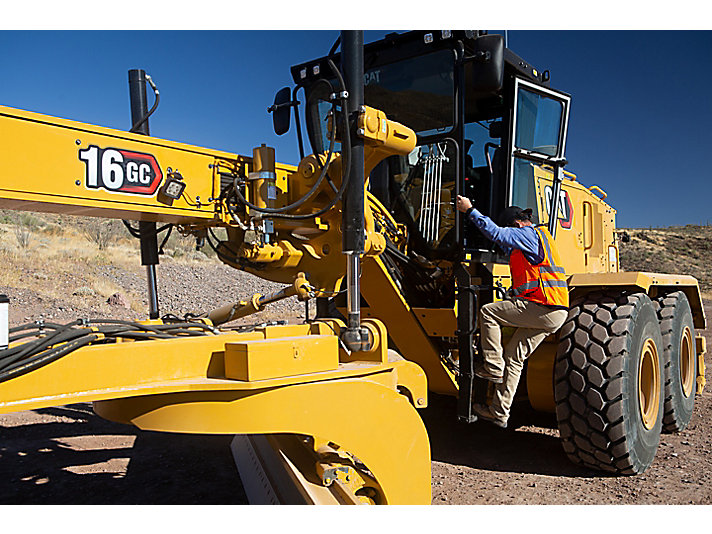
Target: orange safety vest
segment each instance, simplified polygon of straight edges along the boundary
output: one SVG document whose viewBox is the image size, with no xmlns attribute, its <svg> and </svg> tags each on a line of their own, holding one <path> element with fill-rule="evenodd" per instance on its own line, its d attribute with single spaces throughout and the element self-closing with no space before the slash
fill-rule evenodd
<svg viewBox="0 0 712 534">
<path fill-rule="evenodd" d="M 546 228 L 534 227 L 540 237 L 544 252 L 544 258 L 540 264 L 533 265 L 529 262 L 521 250 L 516 249 L 511 252 L 509 263 L 512 279 L 512 286 L 514 295 L 543 305 L 568 309 L 569 302 L 565 271 L 560 265 L 559 255 L 552 237 Z"/>
</svg>

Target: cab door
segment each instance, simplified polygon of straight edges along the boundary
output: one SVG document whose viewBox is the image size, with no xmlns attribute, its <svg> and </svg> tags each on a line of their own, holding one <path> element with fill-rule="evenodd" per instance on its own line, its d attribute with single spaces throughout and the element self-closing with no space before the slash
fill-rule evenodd
<svg viewBox="0 0 712 534">
<path fill-rule="evenodd" d="M 548 199 L 543 204 L 537 200 L 543 195 L 538 195 L 535 179 L 535 171 L 543 169 L 552 170 L 564 160 L 569 116 L 570 96 L 564 93 L 540 86 L 520 78 L 515 78 L 514 85 L 513 120 L 511 126 L 509 152 L 507 206 L 513 205 L 533 209 L 533 223 L 538 224 L 547 223 L 551 210 L 551 191 Z"/>
</svg>

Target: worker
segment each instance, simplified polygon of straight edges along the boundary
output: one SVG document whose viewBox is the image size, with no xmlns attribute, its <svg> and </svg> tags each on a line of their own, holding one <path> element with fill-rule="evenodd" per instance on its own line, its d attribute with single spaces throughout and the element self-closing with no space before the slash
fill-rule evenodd
<svg viewBox="0 0 712 534">
<path fill-rule="evenodd" d="M 480 335 L 483 363 L 475 367 L 475 375 L 496 384 L 491 405 L 474 404 L 473 411 L 478 417 L 501 428 L 506 428 L 514 395 L 519 382 L 524 362 L 547 336 L 557 331 L 562 326 L 568 315 L 568 289 L 555 242 L 546 228 L 534 226 L 531 220 L 532 210 L 511 206 L 505 209 L 498 219 L 499 225 L 473 207 L 470 199 L 457 195 L 456 206 L 487 238 L 496 243 L 508 254 L 512 281 L 511 298 L 487 304 L 480 308 Z M 503 351 L 500 330 L 504 326 L 517 328 L 511 339 Z"/>
</svg>

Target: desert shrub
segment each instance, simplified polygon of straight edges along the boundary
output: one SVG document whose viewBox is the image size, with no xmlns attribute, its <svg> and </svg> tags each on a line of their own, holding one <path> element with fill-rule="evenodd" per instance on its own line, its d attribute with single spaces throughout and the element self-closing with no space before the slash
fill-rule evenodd
<svg viewBox="0 0 712 534">
<path fill-rule="evenodd" d="M 639 232 L 635 234 L 635 237 L 644 241 L 649 242 L 647 243 L 657 244 L 657 243 L 654 239 L 644 232 Z"/>
<path fill-rule="evenodd" d="M 32 236 L 32 232 L 31 228 L 22 222 L 19 222 L 15 227 L 15 233 L 17 240 L 18 244 L 21 249 L 28 249 Z"/>
<path fill-rule="evenodd" d="M 97 246 L 100 251 L 106 250 L 108 246 L 116 241 L 120 235 L 119 222 L 114 220 L 106 220 L 102 221 L 96 221 L 94 224 L 88 225 L 84 228 L 84 235 Z"/>
</svg>

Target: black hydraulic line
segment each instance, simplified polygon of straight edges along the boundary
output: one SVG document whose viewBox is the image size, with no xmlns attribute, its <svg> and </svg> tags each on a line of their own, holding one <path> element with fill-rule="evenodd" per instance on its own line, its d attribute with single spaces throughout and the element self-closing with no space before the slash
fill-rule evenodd
<svg viewBox="0 0 712 534">
<path fill-rule="evenodd" d="M 148 135 L 148 119 L 156 110 L 160 101 L 160 96 L 159 92 L 151 82 L 151 85 L 154 89 L 155 98 L 154 103 L 150 110 L 146 111 L 144 115 L 137 120 L 129 131 L 132 133 L 140 133 Z M 129 83 L 131 83 L 131 72 L 145 72 L 140 70 L 129 71 Z M 151 79 L 146 75 L 143 81 L 148 81 Z M 145 87 L 144 85 L 143 97 L 145 101 Z M 145 127 L 146 132 L 142 131 Z M 148 105 L 144 103 L 144 105 Z"/>
<path fill-rule="evenodd" d="M 159 247 L 158 252 L 159 255 L 164 254 L 164 247 L 167 243 L 172 233 L 173 229 L 173 225 L 169 225 L 166 235 L 161 243 Z"/>
<path fill-rule="evenodd" d="M 131 225 L 127 220 L 122 220 L 122 221 L 124 225 L 132 236 L 137 239 L 140 238 L 140 234 L 138 230 L 134 228 Z"/>
<path fill-rule="evenodd" d="M 48 332 L 43 329 L 44 325 L 32 324 L 23 325 L 16 330 L 32 327 L 36 330 L 34 334 L 39 339 L 0 351 L 0 382 L 36 369 L 91 343 L 111 343 L 120 338 L 137 340 L 153 340 L 200 336 L 218 333 L 217 329 L 202 322 L 184 321 L 161 325 L 148 325 L 122 320 L 100 319 L 102 320 L 79 320 L 63 325 L 51 324 L 52 331 Z"/>
<path fill-rule="evenodd" d="M 79 319 L 70 323 L 64 324 L 54 323 L 50 323 L 42 321 L 36 321 L 31 323 L 27 323 L 10 328 L 8 332 L 13 333 L 25 330 L 34 329 L 39 329 L 50 328 L 54 329 L 65 328 L 65 327 L 81 325 L 83 321 Z"/>
<path fill-rule="evenodd" d="M 131 236 L 135 238 L 140 239 L 140 233 L 139 229 L 135 228 L 126 220 L 122 220 L 122 222 L 127 229 Z M 171 222 L 157 229 L 156 232 L 158 234 L 168 229 L 170 233 L 174 226 Z"/>
<path fill-rule="evenodd" d="M 17 364 L 10 369 L 5 370 L 0 373 L 0 382 L 8 380 L 27 373 L 50 363 L 60 358 L 65 355 L 91 343 L 99 338 L 100 334 L 90 334 L 81 339 L 76 340 L 55 349 L 51 350 L 37 358 L 26 362 L 22 362 Z"/>
<path fill-rule="evenodd" d="M 13 347 L 1 352 L 0 356 L 6 365 L 10 362 L 21 358 L 37 350 L 44 350 L 49 347 L 58 343 L 61 343 L 72 340 L 76 335 L 72 329 L 60 329 L 49 335 L 42 337 L 36 341 L 23 344 L 17 347 Z"/>
</svg>

